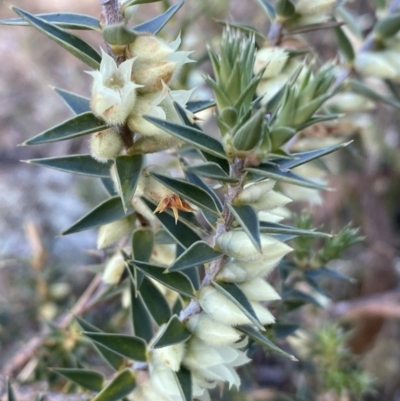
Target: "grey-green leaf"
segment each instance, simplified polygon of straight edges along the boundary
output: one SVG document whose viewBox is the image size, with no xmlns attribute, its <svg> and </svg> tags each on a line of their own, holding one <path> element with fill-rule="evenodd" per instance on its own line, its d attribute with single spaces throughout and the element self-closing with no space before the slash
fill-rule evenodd
<svg viewBox="0 0 400 401">
<path fill-rule="evenodd" d="M 133 332 L 134 335 L 140 338 L 142 338 L 147 342 L 149 342 L 153 336 L 151 318 L 147 309 L 146 308 L 144 303 L 140 294 L 135 291 L 134 283 L 132 282 L 130 283 L 131 305 L 131 313 Z"/>
<path fill-rule="evenodd" d="M 132 249 L 135 259 L 140 261 L 147 262 L 150 260 L 154 245 L 154 234 L 152 229 L 143 227 L 144 228 L 139 228 L 133 233 L 132 238 Z M 136 277 L 135 284 L 138 291 L 140 290 L 142 282 L 144 277 L 143 273 L 135 269 Z"/>
<path fill-rule="evenodd" d="M 98 177 L 110 177 L 110 168 L 113 162 L 103 163 L 99 163 L 89 155 L 76 155 L 56 157 L 37 159 L 26 160 L 27 163 L 46 167 L 65 172 Z"/>
<path fill-rule="evenodd" d="M 85 335 L 95 342 L 123 356 L 136 361 L 147 362 L 146 353 L 146 344 L 144 340 L 138 337 L 120 334 L 115 334 L 92 332 L 84 332 Z"/>
<path fill-rule="evenodd" d="M 301 229 L 285 225 L 275 223 L 265 222 L 260 222 L 260 232 L 267 234 L 283 234 L 299 236 L 305 236 L 320 237 L 331 238 L 332 236 L 331 234 L 317 231 Z"/>
<path fill-rule="evenodd" d="M 219 281 L 213 281 L 212 283 L 215 288 L 221 292 L 237 306 L 249 319 L 253 324 L 261 330 L 265 330 L 258 318 L 251 304 L 246 296 L 242 291 L 236 284 L 232 283 L 225 282 Z"/>
<path fill-rule="evenodd" d="M 153 345 L 154 348 L 160 348 L 175 344 L 179 344 L 180 343 L 185 342 L 191 337 L 191 333 L 187 329 L 185 325 L 179 320 L 178 316 L 174 315 L 170 320 L 162 332 L 158 337 Z"/>
<path fill-rule="evenodd" d="M 178 179 L 176 179 L 159 174 L 155 173 L 150 174 L 159 181 L 178 195 L 183 198 L 197 206 L 203 210 L 210 213 L 214 214 L 218 216 L 219 212 L 215 203 L 212 197 L 205 191 L 197 186 L 185 181 Z"/>
<path fill-rule="evenodd" d="M 167 23 L 175 14 L 182 6 L 184 4 L 184 0 L 183 0 L 178 3 L 172 6 L 164 13 L 152 19 L 134 27 L 133 26 L 133 31 L 138 32 L 149 32 L 155 34 L 157 34 Z"/>
<path fill-rule="evenodd" d="M 185 367 L 181 366 L 178 372 L 174 372 L 174 373 L 179 384 L 182 399 L 185 401 L 192 401 L 192 381 L 191 374 L 190 370 L 186 369 Z"/>
<path fill-rule="evenodd" d="M 94 48 L 76 36 L 69 33 L 64 30 L 21 9 L 16 7 L 11 8 L 31 25 L 43 33 L 73 55 L 86 64 L 94 69 L 98 69 L 101 61 L 101 57 Z"/>
<path fill-rule="evenodd" d="M 125 212 L 127 211 L 130 206 L 133 197 L 140 177 L 143 165 L 144 156 L 139 154 L 130 156 L 128 155 L 122 155 L 115 158 L 115 162 L 117 179 L 123 205 Z"/>
<path fill-rule="evenodd" d="M 191 144 L 199 149 L 214 155 L 222 158 L 226 158 L 225 152 L 222 144 L 216 139 L 206 134 L 201 130 L 200 130 L 182 125 L 169 122 L 168 121 L 149 116 L 144 116 L 145 119 L 158 127 L 162 129 L 171 135 Z"/>
<path fill-rule="evenodd" d="M 243 229 L 247 234 L 255 247 L 261 252 L 261 248 L 260 231 L 258 215 L 252 207 L 248 205 L 239 205 L 241 206 L 233 205 L 228 203 L 228 206 L 234 216 Z"/>
<path fill-rule="evenodd" d="M 90 99 L 81 96 L 71 92 L 58 88 L 54 88 L 55 91 L 64 101 L 74 114 L 79 115 L 90 111 Z"/>
<path fill-rule="evenodd" d="M 355 56 L 355 52 L 353 46 L 350 41 L 346 34 L 343 30 L 342 27 L 339 26 L 334 28 L 339 47 L 340 51 L 341 52 L 348 63 L 352 63 L 354 60 Z"/>
<path fill-rule="evenodd" d="M 132 264 L 142 271 L 146 275 L 150 277 L 164 285 L 169 288 L 183 295 L 191 298 L 194 297 L 194 290 L 188 278 L 183 274 L 179 272 L 167 272 L 165 268 L 158 266 L 142 262 L 135 260 L 129 262 L 129 264 Z"/>
<path fill-rule="evenodd" d="M 62 375 L 68 379 L 76 383 L 80 386 L 86 389 L 97 392 L 101 391 L 104 385 L 104 379 L 103 375 L 94 370 L 80 369 L 55 368 L 54 368 L 53 370 L 58 373 Z"/>
<path fill-rule="evenodd" d="M 200 176 L 215 180 L 222 182 L 234 183 L 238 182 L 238 179 L 229 176 L 222 168 L 219 164 L 212 162 L 200 164 L 199 165 L 189 166 L 187 169 L 191 172 Z"/>
<path fill-rule="evenodd" d="M 111 383 L 92 399 L 91 401 L 117 401 L 122 399 L 131 393 L 135 389 L 136 385 L 135 373 L 130 369 L 125 369 L 114 378 Z"/>
<path fill-rule="evenodd" d="M 51 24 L 56 25 L 61 28 L 67 29 L 86 30 L 100 30 L 101 28 L 99 20 L 96 18 L 88 15 L 65 12 L 60 13 L 50 13 L 38 14 L 34 15 L 35 17 L 45 21 Z M 0 20 L 0 24 L 5 25 L 26 26 L 30 24 L 23 18 L 12 18 L 10 19 L 6 19 Z"/>
<path fill-rule="evenodd" d="M 66 235 L 95 228 L 116 221 L 125 217 L 126 216 L 123 207 L 120 196 L 117 196 L 112 198 L 108 199 L 96 207 L 91 211 L 84 216 L 66 230 L 61 233 L 61 235 Z"/>
<path fill-rule="evenodd" d="M 256 0 L 256 1 L 263 9 L 266 13 L 270 20 L 273 21 L 276 17 L 275 9 L 271 3 L 267 0 Z"/>
<path fill-rule="evenodd" d="M 62 123 L 45 131 L 26 141 L 21 145 L 34 145 L 62 141 L 89 134 L 101 131 L 109 127 L 104 122 L 96 117 L 90 112 L 85 112 Z"/>
<path fill-rule="evenodd" d="M 177 271 L 186 269 L 206 263 L 216 259 L 222 256 L 222 254 L 211 247 L 203 241 L 198 241 L 193 244 L 183 253 L 178 257 L 174 263 L 168 270 L 171 271 Z"/>
<path fill-rule="evenodd" d="M 193 113 L 196 113 L 215 106 L 216 105 L 215 100 L 211 99 L 212 100 L 194 101 L 189 101 L 186 106 L 187 110 L 188 110 Z"/>
<path fill-rule="evenodd" d="M 8 378 L 7 379 L 7 400 L 10 401 L 16 401 L 16 399 L 12 388 L 10 382 Z"/>
</svg>

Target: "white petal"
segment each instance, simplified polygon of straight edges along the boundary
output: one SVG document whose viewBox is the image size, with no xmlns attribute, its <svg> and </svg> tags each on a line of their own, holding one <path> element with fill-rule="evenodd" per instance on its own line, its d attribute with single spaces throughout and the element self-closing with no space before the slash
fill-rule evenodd
<svg viewBox="0 0 400 401">
<path fill-rule="evenodd" d="M 132 58 L 126 60 L 119 65 L 118 70 L 120 73 L 125 82 L 130 82 L 131 80 L 132 68 L 133 64 L 136 59 L 137 58 Z"/>
<path fill-rule="evenodd" d="M 117 70 L 117 66 L 115 60 L 108 54 L 102 49 L 101 48 L 102 57 L 100 65 L 100 72 L 103 77 L 103 80 L 113 75 Z"/>
<path fill-rule="evenodd" d="M 267 308 L 263 307 L 260 303 L 255 302 L 251 302 L 253 308 L 258 318 L 262 325 L 267 325 L 275 323 L 275 319 L 274 317 Z"/>
<path fill-rule="evenodd" d="M 254 278 L 254 279 L 238 284 L 239 287 L 250 300 L 257 301 L 270 301 L 277 300 L 281 299 L 281 298 L 274 288 L 262 278 Z"/>
<path fill-rule="evenodd" d="M 197 88 L 194 88 L 190 90 L 172 90 L 170 94 L 174 101 L 175 101 L 181 105 L 183 106 L 187 104 L 187 103 L 190 99 L 193 93 Z"/>
</svg>

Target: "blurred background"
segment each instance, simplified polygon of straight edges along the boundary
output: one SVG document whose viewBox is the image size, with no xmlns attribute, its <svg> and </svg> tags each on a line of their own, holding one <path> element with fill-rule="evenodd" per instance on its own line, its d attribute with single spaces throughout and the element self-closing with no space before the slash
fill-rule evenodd
<svg viewBox="0 0 400 401">
<path fill-rule="evenodd" d="M 334 190 L 322 194 L 285 188 L 290 197 L 300 200 L 291 209 L 298 213 L 310 211 L 316 227 L 322 226 L 327 232 L 337 232 L 349 223 L 360 228 L 365 240 L 350 248 L 331 267 L 354 278 L 354 282 L 330 281 L 325 284 L 332 299 L 323 309 L 310 305 L 297 311 L 292 319 L 302 323 L 302 332 L 296 337 L 289 337 L 287 344 L 302 362 L 296 363 L 256 351 L 253 364 L 242 371 L 243 385 L 241 393 L 229 392 L 219 399 L 259 401 L 276 399 L 287 400 L 301 399 L 301 388 L 314 387 L 319 391 L 315 399 L 328 401 L 357 399 L 392 401 L 400 400 L 400 292 L 399 288 L 400 174 L 400 116 L 396 108 L 376 102 L 365 112 L 351 114 L 337 126 L 321 125 L 303 134 L 292 150 L 306 149 L 354 139 L 352 146 L 324 159 L 324 164 L 307 173 L 327 180 Z M 40 333 L 43 328 L 72 307 L 91 281 L 96 266 L 104 263 L 105 253 L 96 250 L 96 232 L 90 231 L 63 237 L 57 235 L 107 196 L 100 182 L 90 178 L 72 175 L 23 163 L 20 160 L 89 152 L 88 139 L 83 137 L 55 144 L 18 147 L 23 141 L 72 116 L 52 87 L 57 87 L 89 97 L 91 77 L 84 73 L 87 67 L 32 28 L 1 26 L 0 101 L 0 369 L 6 370 L 7 364 L 28 340 Z M 215 41 L 223 29 L 218 19 L 227 19 L 256 26 L 263 33 L 268 33 L 268 21 L 254 0 L 187 0 L 184 7 L 162 32 L 166 38 L 173 39 L 182 30 L 184 48 L 194 50 L 193 58 L 200 64 L 183 71 L 176 84 L 177 88 L 199 86 L 195 96 L 205 99 L 212 95 L 203 84 L 201 74 L 212 72 L 206 60 L 205 43 Z M 373 391 L 359 398 L 346 394 L 338 395 L 322 370 L 333 369 L 340 349 L 343 370 L 356 366 L 361 376 L 372 385 Z M 12 4 L 34 13 L 68 11 L 100 16 L 100 7 L 97 1 L 86 2 L 14 0 Z M 308 42 L 322 62 L 337 57 L 337 43 L 332 30 L 305 33 L 303 39 Z M 373 5 L 367 0 L 347 2 L 365 34 L 374 24 Z M 168 1 L 140 7 L 134 22 L 139 23 L 158 13 Z M 98 32 L 82 32 L 78 34 L 97 48 L 103 44 Z M 36 357 L 51 367 L 50 344 L 45 344 Z M 0 5 L 0 18 L 14 16 L 3 1 Z M 388 91 L 381 82 L 372 80 L 367 83 L 383 92 Z M 27 369 L 18 379 L 32 379 L 32 370 Z M 38 372 L 34 378 L 41 381 L 46 375 Z"/>
</svg>

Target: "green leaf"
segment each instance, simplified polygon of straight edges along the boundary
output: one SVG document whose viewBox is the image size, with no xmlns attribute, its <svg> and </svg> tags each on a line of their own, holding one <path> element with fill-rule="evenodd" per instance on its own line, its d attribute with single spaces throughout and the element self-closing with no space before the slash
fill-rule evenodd
<svg viewBox="0 0 400 401">
<path fill-rule="evenodd" d="M 334 28 L 339 47 L 340 51 L 343 55 L 347 62 L 351 63 L 354 61 L 355 57 L 355 53 L 352 44 L 343 30 L 340 26 Z"/>
<path fill-rule="evenodd" d="M 153 333 L 151 319 L 148 311 L 144 304 L 141 295 L 135 291 L 134 283 L 132 282 L 130 283 L 131 305 L 131 313 L 133 330 L 133 334 L 138 337 L 143 339 L 147 342 L 149 342 L 153 336 Z"/>
<path fill-rule="evenodd" d="M 251 304 L 245 295 L 242 291 L 236 284 L 232 283 L 225 282 L 219 281 L 213 281 L 212 283 L 215 288 L 221 292 L 239 308 L 250 320 L 253 324 L 261 330 L 265 330 L 261 323 L 260 323 L 256 314 Z"/>
<path fill-rule="evenodd" d="M 260 228 L 258 216 L 252 207 L 248 205 L 242 205 L 238 206 L 234 205 L 228 203 L 228 207 L 234 216 L 237 221 L 245 231 L 255 247 L 261 252 Z"/>
<path fill-rule="evenodd" d="M 138 337 L 120 334 L 115 334 L 92 332 L 84 332 L 85 335 L 95 342 L 123 356 L 136 361 L 147 362 L 146 353 L 146 344 L 144 340 Z"/>
<path fill-rule="evenodd" d="M 117 194 L 113 180 L 110 178 L 106 178 L 102 177 L 100 179 L 103 185 L 103 186 L 106 190 L 107 194 L 113 197 L 114 196 Z"/>
<path fill-rule="evenodd" d="M 100 21 L 96 18 L 88 15 L 64 12 L 62 13 L 53 13 L 35 14 L 34 17 L 38 18 L 47 22 L 51 24 L 65 29 L 88 30 L 101 30 Z M 0 24 L 5 25 L 25 26 L 30 25 L 24 18 L 13 18 L 7 19 L 0 20 Z"/>
<path fill-rule="evenodd" d="M 80 219 L 70 227 L 66 230 L 61 233 L 61 235 L 66 235 L 95 228 L 121 219 L 126 216 L 122 205 L 121 198 L 118 196 L 108 199 L 96 207 Z"/>
<path fill-rule="evenodd" d="M 319 301 L 314 297 L 304 292 L 294 288 L 289 287 L 289 288 L 283 290 L 281 295 L 283 300 L 287 303 L 296 302 L 300 302 L 302 306 L 303 305 L 311 304 L 316 306 L 319 307 L 323 307 Z"/>
<path fill-rule="evenodd" d="M 231 177 L 223 170 L 219 164 L 211 162 L 207 162 L 209 163 L 205 163 L 193 166 L 188 166 L 187 170 L 197 175 L 204 177 L 222 182 L 237 183 L 239 180 L 233 177 Z"/>
<path fill-rule="evenodd" d="M 116 173 L 117 177 L 118 185 L 121 195 L 123 206 L 126 213 L 131 204 L 132 199 L 136 190 L 137 185 L 140 177 L 143 165 L 143 155 L 134 155 L 130 156 L 126 155 L 122 155 L 115 158 Z"/>
<path fill-rule="evenodd" d="M 158 127 L 162 129 L 171 135 L 191 144 L 199 149 L 214 155 L 222 158 L 226 158 L 224 149 L 222 144 L 216 139 L 206 134 L 201 130 L 200 130 L 182 125 L 169 122 L 168 121 L 149 116 L 143 116 L 146 120 L 152 123 Z"/>
<path fill-rule="evenodd" d="M 182 6 L 184 4 L 184 0 L 183 0 L 169 8 L 166 12 L 152 19 L 132 28 L 134 32 L 141 32 L 157 34 L 167 23 L 175 14 Z"/>
<path fill-rule="evenodd" d="M 132 238 L 132 248 L 135 259 L 140 261 L 147 262 L 150 260 L 152 253 L 154 245 L 154 234 L 152 228 L 139 228 L 133 233 Z M 141 287 L 141 285 L 144 277 L 143 273 L 135 269 L 136 277 L 136 287 L 138 291 Z"/>
<path fill-rule="evenodd" d="M 16 399 L 12 388 L 10 382 L 8 378 L 7 379 L 7 401 L 16 401 Z"/>
<path fill-rule="evenodd" d="M 269 1 L 265 0 L 256 0 L 256 1 L 263 9 L 264 10 L 271 21 L 275 20 L 276 16 L 275 9 L 271 3 Z"/>
<path fill-rule="evenodd" d="M 175 193 L 181 197 L 192 203 L 207 212 L 214 214 L 218 216 L 219 214 L 217 207 L 212 197 L 205 191 L 197 186 L 180 179 L 176 179 L 152 172 L 151 175 L 160 182 Z"/>
<path fill-rule="evenodd" d="M 374 31 L 375 37 L 380 40 L 387 39 L 395 35 L 400 29 L 400 13 L 398 12 L 396 13 L 392 13 L 381 19 L 375 24 Z"/>
<path fill-rule="evenodd" d="M 129 262 L 129 264 L 135 266 L 139 269 L 146 275 L 150 277 L 164 285 L 169 288 L 181 294 L 190 298 L 194 297 L 194 290 L 188 278 L 183 274 L 179 272 L 168 272 L 165 268 L 158 266 L 142 262 L 135 260 Z"/>
<path fill-rule="evenodd" d="M 195 242 L 201 240 L 200 236 L 194 231 L 184 223 L 182 223 L 179 219 L 176 224 L 174 217 L 165 212 L 162 213 L 156 213 L 155 215 L 165 229 L 182 247 L 187 248 L 191 246 Z M 144 202 L 149 208 L 153 213 L 156 208 L 156 206 L 151 202 L 144 198 L 142 198 Z"/>
<path fill-rule="evenodd" d="M 281 349 L 273 343 L 266 337 L 259 332 L 259 331 L 254 328 L 250 326 L 245 325 L 243 326 L 237 326 L 237 329 L 252 339 L 257 343 L 280 355 L 281 355 L 290 359 L 293 361 L 297 361 L 297 360 L 294 356 L 287 353 Z"/>
<path fill-rule="evenodd" d="M 327 278 L 334 278 L 352 283 L 354 283 L 356 280 L 351 277 L 348 276 L 334 270 L 326 268 L 327 267 L 320 267 L 322 268 L 314 269 L 310 269 L 305 272 L 305 275 L 314 279 Z"/>
<path fill-rule="evenodd" d="M 83 369 L 73 369 L 57 368 L 52 369 L 61 375 L 65 376 L 68 379 L 76 383 L 80 386 L 86 389 L 97 392 L 102 390 L 104 383 L 104 376 L 96 371 Z"/>
<path fill-rule="evenodd" d="M 135 32 L 129 29 L 126 25 L 125 21 L 117 23 L 103 26 L 102 33 L 104 40 L 108 43 L 112 45 L 124 46 L 134 42 L 137 36 Z"/>
<path fill-rule="evenodd" d="M 165 299 L 163 295 L 158 288 L 154 285 L 152 281 L 146 277 L 144 277 L 140 290 L 140 293 L 144 303 L 157 325 L 160 326 L 165 323 L 167 323 L 171 316 L 171 311 L 168 303 Z"/>
<path fill-rule="evenodd" d="M 114 370 L 118 371 L 124 364 L 124 359 L 118 354 L 99 344 L 94 343 L 93 345 L 104 359 Z M 101 333 L 102 331 L 96 327 L 87 322 L 81 318 L 74 316 L 80 326 L 84 331 L 91 332 L 97 332 Z"/>
<path fill-rule="evenodd" d="M 183 253 L 178 257 L 174 263 L 167 271 L 177 271 L 186 269 L 206 263 L 216 259 L 222 256 L 222 254 L 211 247 L 203 241 L 198 241 L 193 244 Z"/>
<path fill-rule="evenodd" d="M 162 1 L 160 0 L 132 0 L 128 1 L 127 0 L 124 4 L 123 2 L 123 9 L 125 9 L 129 7 L 134 5 L 145 4 L 157 2 Z"/>
<path fill-rule="evenodd" d="M 31 25 L 43 33 L 77 58 L 94 69 L 98 69 L 101 61 L 101 56 L 89 45 L 81 39 L 52 24 L 45 21 L 17 7 L 11 7 L 13 11 L 19 15 Z"/>
<path fill-rule="evenodd" d="M 96 117 L 90 112 L 86 112 L 64 122 L 41 133 L 23 143 L 22 145 L 34 145 L 53 142 L 57 142 L 101 131 L 109 127 L 104 122 Z"/>
<path fill-rule="evenodd" d="M 216 22 L 227 27 L 233 27 L 247 35 L 252 35 L 252 34 L 259 39 L 265 42 L 266 38 L 259 30 L 252 26 L 251 25 L 239 23 L 231 21 L 220 20 L 216 20 Z"/>
<path fill-rule="evenodd" d="M 285 338 L 295 333 L 300 327 L 300 325 L 296 324 L 292 324 L 276 322 L 272 327 L 275 337 L 279 339 L 280 338 Z"/>
<path fill-rule="evenodd" d="M 275 9 L 277 16 L 280 21 L 285 20 L 293 16 L 296 12 L 295 7 L 291 1 L 289 0 L 278 0 L 276 4 L 275 5 Z"/>
<path fill-rule="evenodd" d="M 114 378 L 111 383 L 92 399 L 90 401 L 117 401 L 122 399 L 131 393 L 135 389 L 136 385 L 135 373 L 130 369 L 125 369 Z"/>
<path fill-rule="evenodd" d="M 70 156 L 66 156 L 36 159 L 26 160 L 27 163 L 46 167 L 65 172 L 98 177 L 110 177 L 110 169 L 113 162 L 103 163 L 99 163 L 89 155 L 72 155 Z"/>
<path fill-rule="evenodd" d="M 212 100 L 194 101 L 189 101 L 186 105 L 187 110 L 188 110 L 193 113 L 196 113 L 215 106 L 216 105 L 215 100 L 211 99 Z"/>
<path fill-rule="evenodd" d="M 331 238 L 332 236 L 331 234 L 327 233 L 310 230 L 300 229 L 293 227 L 285 225 L 275 223 L 265 222 L 260 222 L 260 232 L 267 234 L 285 234 L 299 236 L 323 237 L 327 238 Z"/>
<path fill-rule="evenodd" d="M 77 115 L 85 113 L 91 110 L 90 107 L 90 99 L 81 96 L 71 92 L 58 88 L 54 88 L 55 92 L 61 97 L 73 113 Z"/>
<path fill-rule="evenodd" d="M 185 367 L 181 366 L 178 372 L 174 372 L 176 378 L 179 385 L 180 390 L 182 399 L 185 401 L 192 401 L 192 383 L 191 372 L 187 369 Z"/>
<path fill-rule="evenodd" d="M 159 335 L 155 341 L 153 345 L 154 348 L 160 348 L 175 344 L 180 344 L 178 343 L 186 342 L 191 336 L 191 332 L 189 332 L 184 324 L 179 320 L 178 316 L 174 315 L 169 321 L 168 323 Z"/>
</svg>

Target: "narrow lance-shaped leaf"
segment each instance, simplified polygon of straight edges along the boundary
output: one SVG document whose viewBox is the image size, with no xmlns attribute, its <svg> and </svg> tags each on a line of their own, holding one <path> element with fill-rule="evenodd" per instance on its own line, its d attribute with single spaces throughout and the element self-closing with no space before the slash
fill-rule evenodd
<svg viewBox="0 0 400 401">
<path fill-rule="evenodd" d="M 136 361 L 146 362 L 146 344 L 144 340 L 138 337 L 120 334 L 115 334 L 92 332 L 84 332 L 85 335 L 95 342 L 102 345 L 107 348 L 123 356 Z"/>
<path fill-rule="evenodd" d="M 223 170 L 219 164 L 211 162 L 205 163 L 193 166 L 189 166 L 187 169 L 191 172 L 200 176 L 219 181 L 221 182 L 236 183 L 239 181 L 237 178 L 231 177 Z"/>
<path fill-rule="evenodd" d="M 219 281 L 211 282 L 215 288 L 221 292 L 231 300 L 249 319 L 253 324 L 261 330 L 265 330 L 258 318 L 252 306 L 246 296 L 242 291 L 236 284 Z"/>
<path fill-rule="evenodd" d="M 150 260 L 154 245 L 154 234 L 151 228 L 139 228 L 133 233 L 132 238 L 132 246 L 133 254 L 135 259 L 140 261 L 147 262 Z M 143 273 L 135 269 L 136 285 L 136 288 L 139 292 L 143 279 Z"/>
<path fill-rule="evenodd" d="M 128 263 L 132 264 L 138 268 L 146 275 L 150 277 L 164 285 L 169 288 L 185 296 L 192 298 L 194 295 L 194 291 L 192 286 L 188 278 L 183 274 L 179 272 L 172 272 L 168 273 L 165 268 L 158 266 L 134 260 Z"/>
<path fill-rule="evenodd" d="M 276 17 L 275 9 L 271 3 L 267 0 L 256 0 L 256 1 L 263 9 L 266 13 L 270 20 L 273 21 Z"/>
<path fill-rule="evenodd" d="M 130 284 L 131 306 L 131 313 L 133 332 L 134 335 L 140 338 L 143 338 L 146 342 L 150 341 L 153 335 L 151 320 L 149 313 L 145 306 L 140 294 L 136 292 L 133 281 L 132 280 Z"/>
<path fill-rule="evenodd" d="M 34 145 L 62 141 L 85 135 L 101 131 L 107 128 L 107 125 L 101 120 L 96 117 L 90 112 L 86 112 L 64 122 L 41 133 L 23 143 L 22 145 Z"/>
<path fill-rule="evenodd" d="M 113 162 L 100 163 L 94 159 L 91 155 L 83 155 L 76 155 L 56 157 L 37 159 L 26 160 L 27 163 L 41 166 L 69 173 L 72 173 L 97 177 L 110 177 L 110 168 Z"/>
<path fill-rule="evenodd" d="M 34 16 L 51 24 L 56 25 L 61 28 L 67 29 L 86 30 L 100 30 L 101 28 L 99 20 L 96 18 L 88 15 L 65 12 L 60 13 L 51 13 L 35 14 Z M 25 19 L 21 18 L 12 18 L 10 19 L 4 19 L 0 20 L 0 25 L 6 25 L 25 26 L 30 25 Z"/>
<path fill-rule="evenodd" d="M 177 271 L 187 269 L 191 267 L 198 266 L 216 259 L 222 256 L 222 254 L 211 247 L 203 241 L 199 241 L 195 243 L 177 258 L 173 265 L 167 270 L 172 271 Z"/>
<path fill-rule="evenodd" d="M 200 208 L 212 214 L 219 215 L 218 210 L 213 199 L 207 192 L 200 188 L 192 184 L 185 181 L 176 179 L 159 174 L 155 173 L 150 174 L 168 188 L 174 192 L 181 197 L 194 204 Z"/>
<path fill-rule="evenodd" d="M 216 100 L 212 99 L 210 100 L 190 101 L 186 104 L 186 109 L 193 113 L 196 113 L 215 106 L 215 101 Z"/>
<path fill-rule="evenodd" d="M 7 400 L 10 401 L 17 401 L 16 399 L 12 388 L 9 379 L 7 379 Z"/>
<path fill-rule="evenodd" d="M 122 399 L 131 393 L 135 389 L 136 385 L 135 373 L 130 369 L 125 369 L 114 378 L 110 384 L 90 401 L 117 401 Z"/>
<path fill-rule="evenodd" d="M 180 344 L 178 343 L 186 342 L 191 336 L 191 332 L 189 332 L 184 324 L 179 320 L 178 316 L 174 315 L 170 320 L 154 342 L 153 347 L 156 348 L 160 348 L 175 344 Z"/>
<path fill-rule="evenodd" d="M 80 219 L 70 227 L 66 230 L 61 233 L 61 235 L 66 235 L 78 232 L 87 230 L 113 222 L 125 217 L 125 214 L 120 197 L 117 196 L 112 198 L 108 199 L 102 203 Z"/>
<path fill-rule="evenodd" d="M 297 360 L 294 356 L 287 353 L 281 349 L 273 343 L 266 337 L 253 327 L 245 325 L 246 326 L 238 326 L 237 329 L 248 336 L 257 343 L 280 355 L 284 356 L 294 361 L 298 361 Z"/>
<path fill-rule="evenodd" d="M 336 36 L 339 46 L 339 48 L 341 52 L 345 58 L 349 63 L 353 62 L 355 57 L 355 53 L 352 44 L 343 30 L 340 26 L 339 26 L 335 28 L 335 32 Z"/>
<path fill-rule="evenodd" d="M 258 215 L 251 206 L 247 205 L 235 206 L 237 205 L 228 204 L 228 206 L 234 216 L 243 229 L 247 234 L 255 247 L 261 252 L 261 248 L 260 231 Z"/>
<path fill-rule="evenodd" d="M 68 379 L 76 383 L 82 387 L 92 391 L 97 391 L 95 392 L 101 391 L 104 385 L 104 379 L 103 375 L 94 370 L 80 369 L 75 369 L 55 368 L 54 371 L 64 376 Z"/>
<path fill-rule="evenodd" d="M 100 179 L 108 195 L 112 196 L 112 197 L 116 195 L 117 194 L 113 180 L 110 178 L 101 177 Z"/>
<path fill-rule="evenodd" d="M 143 165 L 143 155 L 124 155 L 116 157 L 115 162 L 116 171 L 117 175 L 118 186 L 120 191 L 123 205 L 125 212 L 127 211 L 130 205 L 136 189 L 140 176 Z"/>
<path fill-rule="evenodd" d="M 192 401 L 192 381 L 191 374 L 190 370 L 186 369 L 185 367 L 181 366 L 178 372 L 174 372 L 176 379 L 180 389 L 182 399 L 185 401 Z"/>
<path fill-rule="evenodd" d="M 194 267 L 192 267 L 185 270 L 184 274 L 190 281 L 193 287 L 196 291 L 200 288 L 200 279 L 199 275 L 198 266 Z M 179 258 L 183 253 L 186 250 L 179 245 L 177 245 L 176 250 L 176 255 L 175 259 Z"/>
<path fill-rule="evenodd" d="M 54 88 L 55 92 L 61 97 L 73 113 L 77 115 L 90 111 L 90 101 L 89 99 L 68 91 L 58 88 Z"/>
<path fill-rule="evenodd" d="M 133 31 L 138 32 L 149 32 L 155 34 L 157 34 L 175 14 L 182 6 L 184 4 L 184 0 L 183 0 L 169 8 L 166 12 L 152 19 L 134 27 L 133 26 Z"/>
<path fill-rule="evenodd" d="M 276 223 L 264 222 L 260 222 L 260 232 L 267 234 L 284 234 L 300 236 L 305 236 L 320 237 L 331 238 L 332 236 L 331 234 L 317 231 L 301 229 L 289 226 Z"/>
<path fill-rule="evenodd" d="M 226 158 L 225 152 L 222 144 L 216 139 L 204 133 L 203 131 L 178 124 L 172 123 L 164 120 L 149 116 L 144 116 L 145 119 L 150 122 L 162 129 L 171 135 L 191 144 L 199 149 L 214 155 L 222 158 Z"/>
<path fill-rule="evenodd" d="M 327 278 L 334 278 L 342 280 L 353 283 L 356 281 L 355 279 L 336 271 L 325 267 L 320 267 L 322 268 L 314 269 L 310 269 L 305 272 L 305 275 L 314 279 Z"/>
<path fill-rule="evenodd" d="M 73 55 L 86 64 L 94 69 L 98 69 L 101 61 L 101 56 L 88 44 L 81 39 L 60 28 L 37 17 L 23 10 L 16 7 L 11 8 L 31 25 L 43 33 Z"/>
</svg>

